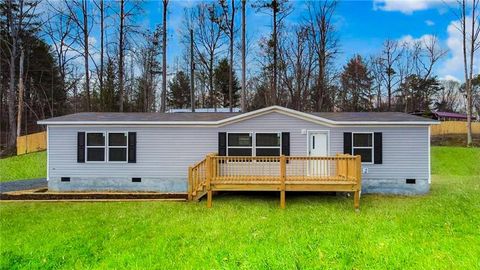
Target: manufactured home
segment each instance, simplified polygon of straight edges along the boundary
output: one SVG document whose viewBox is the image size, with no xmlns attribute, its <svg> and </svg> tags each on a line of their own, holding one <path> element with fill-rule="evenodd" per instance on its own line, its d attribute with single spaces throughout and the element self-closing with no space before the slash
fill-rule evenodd
<svg viewBox="0 0 480 270">
<path fill-rule="evenodd" d="M 47 126 L 48 140 L 48 189 L 55 191 L 89 191 L 93 190 L 126 191 L 187 192 L 191 195 L 217 183 L 218 190 L 244 190 L 243 187 L 260 190 L 332 190 L 325 183 L 334 185 L 347 183 L 345 191 L 369 193 L 422 194 L 428 192 L 430 183 L 430 125 L 437 123 L 433 120 L 398 112 L 302 112 L 278 106 L 273 106 L 246 113 L 192 112 L 170 113 L 80 113 L 51 118 L 38 122 Z"/>
</svg>

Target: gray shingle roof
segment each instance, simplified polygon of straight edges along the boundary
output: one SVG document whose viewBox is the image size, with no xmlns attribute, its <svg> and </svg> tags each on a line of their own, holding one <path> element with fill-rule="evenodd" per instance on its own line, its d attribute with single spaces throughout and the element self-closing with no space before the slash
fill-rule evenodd
<svg viewBox="0 0 480 270">
<path fill-rule="evenodd" d="M 363 121 L 386 122 L 432 122 L 432 119 L 421 117 L 399 112 L 313 112 L 309 114 L 335 121 L 341 122 L 346 121 L 350 122 Z"/>
<path fill-rule="evenodd" d="M 108 124 L 111 122 L 132 122 L 139 123 L 160 122 L 164 123 L 168 122 L 181 124 L 182 122 L 190 124 L 195 124 L 195 122 L 215 122 L 228 119 L 242 114 L 243 113 L 211 112 L 197 112 L 193 113 L 189 112 L 173 113 L 128 113 L 96 112 L 90 112 L 86 113 L 79 113 L 56 117 L 40 121 L 41 124 L 59 124 L 91 123 L 95 122 Z M 307 114 L 326 119 L 329 121 L 340 124 L 348 124 L 357 122 L 366 123 L 397 123 L 401 124 L 405 123 L 428 124 L 434 122 L 430 119 L 398 112 L 312 112 Z M 276 106 L 259 110 L 263 112 L 271 110 L 284 110 L 291 113 L 295 111 Z M 250 115 L 255 112 L 249 112 Z"/>
<path fill-rule="evenodd" d="M 87 113 L 77 113 L 46 119 L 45 122 L 62 122 L 66 121 L 70 122 L 99 121 L 105 122 L 112 121 L 143 121 L 147 122 L 152 121 L 173 122 L 208 121 L 216 121 L 225 119 L 234 116 L 241 114 L 239 113 L 221 113 L 209 112 L 181 113 L 128 113 L 96 112 L 89 112 Z"/>
</svg>

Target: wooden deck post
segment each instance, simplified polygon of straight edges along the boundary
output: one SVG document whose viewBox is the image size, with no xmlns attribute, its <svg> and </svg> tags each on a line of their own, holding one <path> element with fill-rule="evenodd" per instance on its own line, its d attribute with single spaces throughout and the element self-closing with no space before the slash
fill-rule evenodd
<svg viewBox="0 0 480 270">
<path fill-rule="evenodd" d="M 356 211 L 358 211 L 360 206 L 360 191 L 358 190 L 357 189 L 354 193 L 354 207 Z"/>
<path fill-rule="evenodd" d="M 212 206 L 212 200 L 213 195 L 211 190 L 208 190 L 207 193 L 207 208 L 211 208 Z"/>
<path fill-rule="evenodd" d="M 285 155 L 281 155 L 280 158 L 280 206 L 283 210 L 286 206 L 286 193 L 285 195 L 286 189 L 286 159 Z"/>
<path fill-rule="evenodd" d="M 192 180 L 193 174 L 193 167 L 191 166 L 189 166 L 188 173 L 188 201 L 191 201 L 193 198 L 193 178 Z"/>
<path fill-rule="evenodd" d="M 206 180 L 207 198 L 207 208 L 211 208 L 212 206 L 212 192 L 211 187 L 212 169 L 212 156 L 209 154 L 206 159 Z"/>
<path fill-rule="evenodd" d="M 356 211 L 359 211 L 360 205 L 360 201 L 361 183 L 361 179 L 362 175 L 361 168 L 361 156 L 357 155 L 356 157 L 355 155 L 355 167 L 356 171 L 355 172 L 356 190 L 354 194 L 354 206 Z"/>
</svg>

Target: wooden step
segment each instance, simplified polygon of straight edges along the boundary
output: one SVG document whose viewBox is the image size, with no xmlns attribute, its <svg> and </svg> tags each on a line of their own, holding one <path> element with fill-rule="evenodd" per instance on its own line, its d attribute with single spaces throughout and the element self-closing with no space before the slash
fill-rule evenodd
<svg viewBox="0 0 480 270">
<path fill-rule="evenodd" d="M 208 193 L 206 192 L 208 191 L 204 190 L 200 192 L 198 192 L 196 196 L 193 196 L 193 200 L 198 202 L 203 197 Z"/>
</svg>

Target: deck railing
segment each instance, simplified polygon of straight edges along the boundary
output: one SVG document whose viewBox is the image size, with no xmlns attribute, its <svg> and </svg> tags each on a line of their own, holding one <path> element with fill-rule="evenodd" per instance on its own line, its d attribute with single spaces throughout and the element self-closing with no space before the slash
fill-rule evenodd
<svg viewBox="0 0 480 270">
<path fill-rule="evenodd" d="M 355 156 L 340 154 L 336 156 L 326 157 L 298 156 L 268 156 L 264 157 L 256 156 L 218 156 L 210 153 L 206 158 L 189 169 L 189 199 L 207 193 L 208 199 L 207 206 L 211 206 L 212 190 L 277 190 L 281 192 L 281 206 L 285 207 L 285 191 L 290 190 L 333 191 L 350 191 L 355 192 L 355 206 L 357 207 L 361 185 L 361 163 L 360 156 Z"/>
<path fill-rule="evenodd" d="M 201 194 L 205 192 L 207 176 L 207 157 L 201 161 L 190 167 L 189 166 L 189 170 L 188 181 L 189 179 L 188 188 L 188 199 L 191 200 L 197 197 L 203 195 Z"/>
<path fill-rule="evenodd" d="M 257 184 L 268 183 L 280 183 L 284 177 L 287 183 L 323 181 L 359 181 L 358 173 L 361 165 L 357 163 L 357 157 L 349 155 L 338 155 L 334 157 L 279 156 L 259 157 L 218 156 L 212 156 L 206 157 L 211 160 L 212 169 L 211 178 L 211 183 L 253 183 Z M 285 171 L 282 177 L 283 168 Z"/>
</svg>

